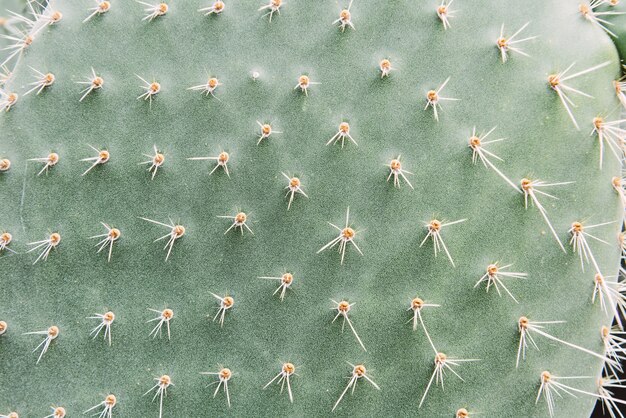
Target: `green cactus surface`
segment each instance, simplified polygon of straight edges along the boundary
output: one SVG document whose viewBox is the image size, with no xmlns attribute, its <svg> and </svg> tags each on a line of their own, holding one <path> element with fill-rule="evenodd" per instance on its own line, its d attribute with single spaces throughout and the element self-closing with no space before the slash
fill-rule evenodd
<svg viewBox="0 0 626 418">
<path fill-rule="evenodd" d="M 3 2 L 0 6 L 0 49 L 4 49 L 13 43 L 4 36 L 15 36 L 21 28 L 21 25 L 13 13 L 16 13 L 22 15 L 26 12 L 24 0 L 3 0 Z M 5 51 L 3 51 L 1 55 L 5 56 Z"/>
<path fill-rule="evenodd" d="M 144 4 L 112 0 L 108 10 L 83 22 L 100 3 L 84 0 L 50 0 L 41 13 L 62 12 L 61 21 L 38 28 L 32 43 L 6 64 L 15 70 L 1 90 L 19 98 L 0 118 L 0 157 L 11 160 L 10 169 L 0 173 L 0 230 L 13 236 L 1 255 L 0 317 L 8 326 L 0 341 L 0 415 L 15 411 L 22 417 L 55 416 L 50 407 L 63 407 L 71 418 L 115 395 L 114 417 L 158 417 L 159 397 L 149 390 L 163 374 L 172 378 L 163 401 L 163 417 L 245 416 L 328 416 L 352 377 L 352 365 L 363 364 L 375 386 L 361 377 L 332 412 L 337 416 L 453 417 L 460 407 L 484 417 L 546 417 L 549 413 L 545 400 L 535 403 L 543 370 L 558 376 L 590 376 L 567 384 L 594 394 L 603 369 L 601 327 L 612 324 L 613 310 L 592 302 L 596 273 L 614 283 L 619 270 L 623 206 L 611 180 L 621 173 L 621 164 L 606 143 L 600 169 L 600 141 L 592 129 L 595 116 L 618 121 L 621 108 L 612 82 L 622 76 L 618 47 L 602 29 L 580 15 L 577 2 L 567 0 L 514 2 L 492 0 L 454 1 L 447 30 L 437 16 L 438 1 L 353 0 L 345 31 L 337 20 L 350 1 L 287 1 L 271 17 L 264 1 L 227 1 L 221 14 L 197 11 L 212 4 L 208 0 L 169 1 L 166 14 L 145 20 Z M 520 316 L 536 321 L 567 321 L 545 326 L 544 332 L 598 354 L 592 355 L 537 334 L 517 368 Z M 612 222 L 588 231 L 606 243 L 587 238 L 593 260 L 582 265 L 570 242 L 570 227 L 575 220 L 590 225 Z M 568 92 L 579 131 L 547 79 L 576 63 L 567 74 L 595 70 L 562 82 L 593 97 Z M 587 417 L 597 401 L 593 396 L 555 398 L 555 417 Z M 561 248 L 531 197 L 525 210 L 521 178 L 566 184 L 533 189 L 566 252 Z M 503 279 L 506 289 L 475 285 L 492 262 L 528 276 Z M 436 352 L 465 361 L 445 372 L 445 390 L 434 382 L 419 406 L 433 372 Z M 516 38 L 537 37 L 515 45 L 529 56 L 510 50 L 504 63 L 496 44 L 503 23 L 505 38 L 529 23 Z M 296 365 L 289 381 L 294 403 L 279 384 L 265 385 L 280 372 L 284 361 Z M 110 346 L 101 331 L 94 340 L 89 334 L 101 321 L 92 316 L 114 311 Z M 473 160 L 469 142 L 473 129 L 491 155 L 488 166 Z M 335 247 L 318 251 L 342 235 L 348 209 L 354 240 L 345 242 L 345 260 Z M 419 312 L 436 351 L 420 323 L 413 331 L 411 301 L 417 297 L 437 306 Z M 434 219 L 445 222 L 439 231 L 447 250 L 435 254 L 427 223 Z M 60 332 L 37 364 L 44 335 L 23 335 L 55 325 Z M 218 372 L 222 366 L 230 369 L 230 409 L 222 386 L 214 397 L 218 376 L 200 372 Z M 341 317 L 333 300 L 353 302 L 348 317 L 366 352 Z M 35 262 L 45 248 L 27 252 L 54 233 L 62 238 L 46 257 Z M 98 252 L 99 235 L 108 233 L 102 223 L 119 229 L 119 238 Z M 54 74 L 54 83 L 25 95 L 37 80 L 35 71 Z M 175 315 L 153 339 L 154 320 L 167 307 Z M 395 188 L 389 162 L 399 156 L 405 176 Z M 439 94 L 441 109 L 425 108 L 428 94 L 450 79 Z M 294 276 L 281 301 L 281 280 L 259 279 L 288 273 Z M 212 294 L 235 299 L 219 325 L 220 301 Z M 609 16 L 617 25 L 624 54 L 625 16 Z M 298 176 L 301 188 L 289 205 L 289 178 Z M 217 158 L 221 151 L 228 152 L 227 173 L 217 160 L 188 160 L 199 157 Z M 49 153 L 57 153 L 58 163 L 39 174 Z M 182 224 L 167 259 L 171 227 Z M 210 92 L 189 88 L 206 85 L 212 76 L 219 82 Z M 245 229 L 233 224 L 237 212 L 247 213 Z M 348 123 L 350 138 L 337 137 L 342 122 Z M 298 86 L 301 74 L 310 77 L 306 94 Z M 381 60 L 389 59 L 391 72 L 381 77 Z M 155 149 L 165 157 L 150 172 Z M 260 124 L 271 124 L 273 132 L 265 139 Z M 151 82 L 159 82 L 158 94 L 149 94 Z M 92 85 L 92 69 L 104 84 Z M 610 10 L 626 11 L 622 3 Z"/>
</svg>

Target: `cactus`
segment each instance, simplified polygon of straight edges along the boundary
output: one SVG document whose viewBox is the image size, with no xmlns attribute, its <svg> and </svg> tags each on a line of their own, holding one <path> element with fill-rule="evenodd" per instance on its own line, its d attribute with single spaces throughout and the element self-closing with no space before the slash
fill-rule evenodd
<svg viewBox="0 0 626 418">
<path fill-rule="evenodd" d="M 585 416 L 593 409 L 597 394 L 599 377 L 619 367 L 608 359 L 601 333 L 624 300 L 617 286 L 624 193 L 620 178 L 623 134 L 613 80 L 620 78 L 620 58 L 610 35 L 579 12 L 576 1 L 503 2 L 488 0 L 453 3 L 363 0 L 332 2 L 167 2 L 167 6 L 113 1 L 100 14 L 96 1 L 49 0 L 29 30 L 37 32 L 32 43 L 5 62 L 15 71 L 2 87 L 0 158 L 11 161 L 0 174 L 2 238 L 0 316 L 4 324 L 0 342 L 0 415 L 14 411 L 23 416 L 77 416 L 87 409 L 103 416 L 210 416 L 223 414 L 265 416 L 407 416 L 573 416 Z M 623 6 L 595 0 L 594 10 L 625 11 Z M 57 10 L 63 19 L 52 25 L 44 19 Z M 528 344 L 524 358 L 518 350 L 522 336 Z M 568 398 L 563 383 L 581 396 Z M 556 397 L 554 405 L 545 402 L 546 391 Z"/>
<path fill-rule="evenodd" d="M 22 29 L 22 23 L 16 15 L 22 16 L 26 13 L 31 12 L 26 10 L 24 2 L 21 0 L 6 0 L 0 7 L 0 49 L 4 49 L 12 43 L 8 37 L 19 36 Z M 6 53 L 3 50 L 3 55 Z"/>
</svg>

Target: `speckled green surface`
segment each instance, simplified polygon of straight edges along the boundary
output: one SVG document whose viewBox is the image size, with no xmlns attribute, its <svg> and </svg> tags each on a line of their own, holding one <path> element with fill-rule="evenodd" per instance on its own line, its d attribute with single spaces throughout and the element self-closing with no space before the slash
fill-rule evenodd
<svg viewBox="0 0 626 418">
<path fill-rule="evenodd" d="M 579 17 L 575 1 L 515 3 L 484 0 L 462 3 L 446 32 L 435 14 L 436 2 L 356 0 L 351 9 L 356 30 L 342 33 L 331 24 L 345 3 L 290 1 L 270 24 L 255 1 L 229 2 L 223 15 L 205 17 L 196 11 L 204 2 L 172 2 L 167 16 L 143 23 L 141 4 L 114 2 L 109 13 L 82 25 L 91 2 L 70 0 L 51 2 L 65 15 L 60 25 L 46 29 L 22 59 L 10 88 L 24 93 L 33 76 L 27 66 L 55 73 L 57 82 L 41 95 L 24 97 L 0 119 L 0 154 L 13 160 L 11 171 L 0 175 L 0 227 L 13 233 L 17 256 L 1 258 L 0 318 L 9 322 L 9 331 L 0 338 L 0 413 L 14 409 L 24 416 L 45 416 L 51 404 L 64 406 L 73 417 L 115 392 L 119 400 L 114 416 L 158 416 L 158 405 L 144 395 L 156 377 L 167 372 L 174 382 L 164 403 L 164 417 L 329 415 L 351 372 L 346 362 L 364 362 L 381 391 L 363 382 L 335 411 L 336 416 L 452 416 L 460 406 L 487 416 L 547 417 L 546 404 L 534 404 L 542 369 L 561 375 L 600 375 L 601 361 L 538 337 L 539 346 L 516 371 L 517 318 L 524 314 L 535 320 L 568 320 L 549 329 L 552 334 L 600 352 L 599 328 L 610 321 L 591 301 L 593 272 L 582 273 L 575 253 L 562 254 L 536 209 L 524 210 L 523 199 L 492 171 L 472 163 L 467 141 L 474 125 L 479 131 L 498 126 L 493 135 L 507 140 L 490 148 L 506 161 L 497 165 L 516 182 L 523 176 L 576 184 L 551 189 L 561 200 L 542 200 L 563 242 L 571 221 L 582 219 L 595 223 L 620 219 L 620 204 L 609 180 L 620 171 L 617 161 L 607 152 L 603 171 L 598 170 L 598 143 L 590 134 L 592 117 L 617 108 L 611 81 L 619 75 L 618 55 L 609 37 Z M 423 313 L 437 348 L 453 357 L 482 359 L 457 369 L 466 383 L 447 375 L 445 391 L 433 386 L 421 410 L 416 408 L 433 370 L 433 353 L 421 330 L 411 330 L 409 302 L 415 295 L 442 306 Z M 575 98 L 581 131 L 576 131 L 555 94 L 546 86 L 546 76 L 576 61 L 579 70 L 610 60 L 613 64 L 571 83 L 596 99 Z M 473 286 L 489 263 L 499 260 L 530 276 L 508 286 L 520 303 Z M 349 205 L 364 257 L 349 247 L 343 267 L 336 252 L 315 252 L 336 235 L 326 221 L 341 224 Z M 540 36 L 523 47 L 533 58 L 515 55 L 503 65 L 493 44 L 504 21 L 509 33 L 531 20 L 525 34 Z M 469 219 L 443 231 L 457 269 L 441 256 L 433 258 L 432 243 L 418 248 L 426 232 L 422 224 L 434 215 L 448 220 Z M 139 220 L 140 216 L 167 222 L 168 216 L 186 226 L 187 234 L 176 243 L 169 261 L 155 239 L 168 231 Z M 199 372 L 216 370 L 221 363 L 237 373 L 229 383 L 233 408 L 227 409 L 223 393 L 212 399 L 211 380 Z M 368 351 L 363 353 L 351 334 L 333 319 L 331 298 L 357 302 L 349 314 Z M 282 360 L 302 365 L 293 381 L 294 404 L 276 387 L 261 389 L 278 372 Z M 96 322 L 85 317 L 111 309 L 116 313 L 112 347 L 88 337 Z M 102 233 L 101 220 L 121 229 L 123 236 L 115 246 L 110 264 L 87 237 Z M 31 265 L 37 254 L 24 254 L 27 242 L 41 240 L 51 231 L 61 232 L 62 242 L 46 262 Z M 174 310 L 171 341 L 149 338 L 151 311 L 168 307 Z M 462 101 L 445 103 L 438 124 L 424 106 L 426 92 L 451 77 L 443 93 Z M 400 153 L 415 189 L 393 189 L 383 165 Z M 45 329 L 55 323 L 62 332 L 39 364 L 31 351 L 41 340 L 21 333 Z M 222 234 L 230 224 L 216 216 L 232 214 L 237 207 L 249 212 L 254 235 Z M 594 404 L 591 398 L 557 399 L 558 417 L 586 417 Z M 195 156 L 216 155 L 222 148 L 231 154 L 230 179 L 220 170 L 208 177 L 209 165 L 185 160 Z M 281 171 L 298 174 L 310 199 L 297 198 L 288 212 Z M 619 248 L 591 244 L 605 276 L 617 273 Z M 280 275 L 285 269 L 294 272 L 295 282 L 282 304 L 273 293 L 275 284 L 255 277 Z M 232 293 L 236 302 L 221 328 L 209 320 L 218 306 L 211 293 Z M 349 121 L 359 146 L 324 146 L 342 120 Z M 87 144 L 109 148 L 112 160 L 81 178 L 88 164 L 79 160 L 93 155 Z M 80 84 L 94 66 L 106 85 L 79 104 Z M 162 90 L 151 105 L 135 98 L 143 92 L 135 74 L 161 82 Z M 152 182 L 142 162 L 156 143 L 167 159 Z M 26 160 L 52 151 L 62 158 L 48 175 L 36 176 L 39 166 Z M 208 71 L 222 81 L 214 99 L 185 89 L 204 82 Z M 281 133 L 257 146 L 257 121 L 271 121 Z M 306 97 L 293 89 L 301 72 L 317 82 Z M 382 81 L 376 65 L 387 56 L 396 69 Z M 614 244 L 618 222 L 596 234 Z M 591 378 L 577 386 L 592 391 L 596 383 Z"/>
</svg>

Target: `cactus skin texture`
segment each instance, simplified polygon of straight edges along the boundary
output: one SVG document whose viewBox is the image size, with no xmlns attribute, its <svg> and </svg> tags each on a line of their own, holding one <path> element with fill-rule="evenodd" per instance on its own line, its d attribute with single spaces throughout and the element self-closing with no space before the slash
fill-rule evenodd
<svg viewBox="0 0 626 418">
<path fill-rule="evenodd" d="M 14 234 L 11 247 L 21 254 L 1 258 L 0 316 L 10 327 L 0 339 L 0 414 L 14 409 L 22 416 L 45 416 L 51 405 L 63 406 L 75 417 L 114 392 L 119 402 L 112 416 L 158 417 L 158 403 L 143 395 L 163 373 L 172 377 L 162 416 L 327 416 L 346 384 L 352 364 L 364 363 L 380 391 L 363 381 L 334 410 L 336 416 L 453 416 L 460 407 L 492 417 L 547 417 L 545 402 L 534 405 L 542 370 L 565 376 L 593 376 L 575 385 L 593 392 L 603 364 L 599 359 L 537 336 L 540 351 L 529 348 L 526 361 L 516 370 L 517 318 L 568 321 L 548 328 L 551 334 L 601 353 L 600 327 L 611 323 L 592 298 L 594 269 L 588 263 L 583 273 L 577 256 L 567 244 L 570 223 L 616 221 L 594 233 L 611 244 L 590 243 L 602 273 L 616 276 L 621 255 L 617 240 L 623 208 L 610 180 L 620 173 L 620 163 L 607 151 L 600 171 L 598 140 L 589 134 L 593 117 L 618 107 L 611 81 L 620 77 L 619 55 L 609 36 L 579 16 L 576 1 L 509 2 L 480 0 L 463 3 L 445 31 L 435 12 L 438 2 L 355 0 L 350 10 L 356 30 L 331 25 L 347 2 L 287 2 L 270 22 L 258 9 L 263 2 L 228 2 L 222 14 L 206 16 L 196 10 L 206 2 L 170 2 L 169 13 L 148 23 L 140 3 L 114 1 L 109 12 L 82 23 L 95 3 L 77 0 L 52 1 L 49 7 L 63 11 L 63 21 L 44 29 L 22 57 L 5 89 L 20 92 L 18 104 L 0 116 L 0 156 L 12 160 L 12 169 L 0 175 L 0 227 Z M 560 200 L 541 199 L 568 254 L 562 253 L 536 208 L 524 209 L 523 198 L 491 170 L 472 162 L 467 142 L 474 126 L 507 139 L 490 149 L 506 161 L 491 160 L 518 185 L 521 177 L 576 183 L 550 189 Z M 416 409 L 433 370 L 433 352 L 422 330 L 411 329 L 409 303 L 416 296 L 442 306 L 422 313 L 436 348 L 454 357 L 480 359 L 456 369 L 465 382 L 447 373 L 444 390 L 433 385 L 421 409 Z M 577 71 L 608 61 L 609 65 L 570 83 L 596 98 L 574 97 L 578 132 L 546 80 L 575 61 Z M 495 260 L 528 274 L 528 279 L 505 282 L 520 303 L 473 285 Z M 327 222 L 342 226 L 348 206 L 364 257 L 348 245 L 343 266 L 335 250 L 315 253 L 337 233 Z M 530 20 L 526 34 L 539 36 L 523 45 L 530 58 L 515 54 L 503 65 L 494 44 L 503 22 L 509 34 Z M 442 253 L 435 259 L 431 241 L 419 248 L 432 215 L 449 220 L 468 219 L 442 232 L 457 268 Z M 167 222 L 169 217 L 187 227 L 185 236 L 176 241 L 167 263 L 161 243 L 151 242 L 168 232 L 138 217 Z M 596 400 L 582 397 L 557 399 L 555 417 L 581 417 L 589 415 Z M 263 390 L 285 360 L 303 366 L 291 381 L 294 403 L 274 385 Z M 88 237 L 102 233 L 102 221 L 123 231 L 109 262 Z M 229 410 L 222 392 L 213 398 L 212 380 L 199 372 L 216 371 L 219 363 L 235 373 L 229 384 L 232 406 Z M 61 332 L 39 364 L 32 350 L 39 340 L 22 334 L 55 324 Z M 55 231 L 64 238 L 46 261 L 32 265 L 37 253 L 24 254 L 28 243 L 42 239 Z M 368 352 L 362 350 L 347 327 L 343 335 L 330 299 L 356 302 L 349 315 Z M 437 123 L 430 109 L 424 111 L 426 92 L 450 77 L 444 93 L 461 101 L 444 103 Z M 174 309 L 170 340 L 149 337 L 153 309 Z M 87 317 L 109 310 L 116 312 L 111 345 L 88 334 L 97 323 Z M 386 182 L 388 161 L 400 154 L 414 189 Z M 39 95 L 23 96 L 33 78 L 29 67 L 55 73 L 56 82 Z M 186 158 L 218 154 L 222 149 L 230 152 L 230 178 L 220 169 L 209 176 L 212 165 Z M 309 198 L 297 195 L 288 212 L 282 172 L 298 175 Z M 81 84 L 93 68 L 105 79 L 104 87 L 79 102 Z M 224 232 L 237 208 L 249 213 L 253 233 Z M 279 276 L 287 269 L 295 278 L 283 301 L 272 294 L 277 285 L 258 276 Z M 211 292 L 236 298 L 222 328 L 212 320 L 218 305 Z M 142 162 L 156 144 L 167 158 L 152 181 Z M 345 120 L 358 144 L 324 146 Z M 110 150 L 111 160 L 82 176 L 93 153 L 87 144 Z M 46 175 L 36 176 L 41 166 L 26 160 L 53 152 L 61 159 Z M 138 75 L 163 87 L 151 103 L 137 98 L 142 92 Z M 213 97 L 186 89 L 205 82 L 208 73 L 221 82 Z M 258 144 L 258 122 L 271 121 L 279 132 Z M 293 88 L 302 73 L 314 81 L 306 96 Z M 377 65 L 385 57 L 393 63 L 392 73 L 382 80 Z"/>
<path fill-rule="evenodd" d="M 623 65 L 626 65 L 624 58 L 626 55 L 626 18 L 623 14 L 611 20 L 615 23 L 615 32 L 618 38 L 614 39 L 615 44 L 618 50 L 620 56 L 620 60 Z M 619 11 L 624 13 L 624 5 L 622 4 Z"/>
</svg>

